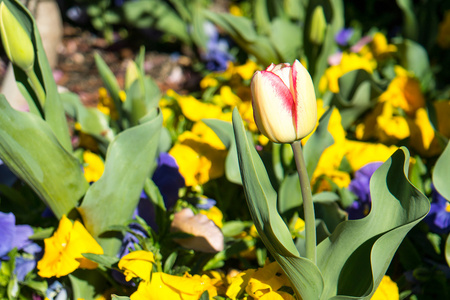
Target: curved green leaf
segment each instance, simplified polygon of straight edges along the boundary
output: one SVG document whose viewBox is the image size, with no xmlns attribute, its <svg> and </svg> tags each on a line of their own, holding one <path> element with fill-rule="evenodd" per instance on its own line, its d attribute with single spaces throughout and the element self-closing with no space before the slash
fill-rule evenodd
<svg viewBox="0 0 450 300">
<path fill-rule="evenodd" d="M 64 214 L 68 214 L 77 204 L 86 191 L 88 184 L 84 178 L 81 166 L 77 159 L 65 150 L 58 141 L 49 125 L 39 117 L 33 114 L 14 110 L 9 104 L 3 95 L 0 95 L 0 157 L 9 168 L 20 178 L 29 185 L 50 208 L 59 219 Z"/>
<path fill-rule="evenodd" d="M 447 145 L 443 152 L 440 156 L 436 162 L 433 172 L 432 179 L 434 186 L 439 193 L 446 199 L 450 202 L 450 185 L 448 184 L 448 180 L 450 177 L 450 143 L 447 143 Z"/>
<path fill-rule="evenodd" d="M 242 120 L 236 108 L 233 112 L 233 124 L 238 153 L 238 157 L 242 180 L 249 210 L 255 225 L 262 240 L 267 248 L 278 262 L 290 279 L 297 294 L 304 299 L 319 299 L 321 293 L 323 288 L 323 283 L 321 275 L 316 266 L 309 260 L 305 258 L 301 258 L 293 242 L 289 230 L 277 211 L 277 195 L 271 184 L 263 163 L 254 147 L 250 147 Z"/>
<path fill-rule="evenodd" d="M 25 72 L 13 64 L 15 76 L 19 89 L 29 104 L 31 112 L 36 113 L 40 111 L 42 115 L 53 131 L 56 137 L 65 150 L 71 152 L 72 149 L 67 122 L 62 104 L 60 100 L 55 81 L 44 50 L 39 32 L 33 17 L 29 11 L 18 1 L 4 1 L 8 7 L 29 34 L 34 47 L 35 57 L 34 70 L 39 80 L 45 91 L 46 99 L 43 108 L 33 92 L 29 92 L 33 90 L 28 81 L 29 79 Z"/>
<path fill-rule="evenodd" d="M 409 161 L 409 154 L 406 148 L 399 148 L 374 174 L 370 182 L 370 186 L 372 201 L 372 209 L 368 216 L 362 219 L 346 221 L 339 224 L 331 236 L 318 245 L 318 265 L 323 275 L 325 287 L 322 299 L 360 299 L 369 299 L 380 282 L 388 267 L 393 256 L 401 242 L 410 229 L 423 219 L 429 210 L 430 206 L 428 199 L 413 186 L 409 182 L 406 175 Z"/>
<path fill-rule="evenodd" d="M 137 205 L 147 177 L 149 176 L 155 162 L 156 154 L 162 122 L 162 116 L 159 112 L 157 117 L 140 125 L 128 129 L 117 135 L 110 145 L 106 157 L 104 175 L 89 188 L 79 210 L 83 218 L 85 226 L 92 235 L 97 238 L 104 249 L 106 255 L 115 255 L 121 241 L 101 235 L 115 225 L 124 225 L 132 216 L 133 212 Z"/>
</svg>

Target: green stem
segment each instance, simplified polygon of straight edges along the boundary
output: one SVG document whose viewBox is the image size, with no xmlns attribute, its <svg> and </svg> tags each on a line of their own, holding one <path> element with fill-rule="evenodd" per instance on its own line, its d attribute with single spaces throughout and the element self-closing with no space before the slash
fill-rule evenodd
<svg viewBox="0 0 450 300">
<path fill-rule="evenodd" d="M 32 68 L 29 70 L 25 71 L 29 79 L 29 82 L 38 98 L 42 108 L 44 107 L 46 98 L 46 94 L 36 74 Z"/>
<path fill-rule="evenodd" d="M 310 182 L 308 176 L 301 145 L 301 141 L 296 141 L 291 144 L 293 151 L 297 170 L 299 177 L 303 201 L 304 215 L 305 226 L 306 252 L 306 258 L 310 259 L 316 265 L 316 234 L 315 219 L 315 215 Z"/>
</svg>

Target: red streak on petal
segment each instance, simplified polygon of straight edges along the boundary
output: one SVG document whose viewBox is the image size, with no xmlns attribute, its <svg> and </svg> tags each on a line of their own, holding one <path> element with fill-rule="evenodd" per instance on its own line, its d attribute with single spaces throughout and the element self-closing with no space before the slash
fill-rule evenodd
<svg viewBox="0 0 450 300">
<path fill-rule="evenodd" d="M 291 69 L 291 77 L 292 83 L 291 81 L 293 92 L 293 96 L 292 94 L 294 104 L 293 105 L 293 117 L 294 127 L 297 133 L 297 121 L 298 116 L 297 109 L 297 101 L 298 101 L 297 97 L 298 93 L 297 88 L 297 80 L 298 70 L 295 66 L 295 63 L 294 63 Z"/>
<path fill-rule="evenodd" d="M 267 81 L 269 82 L 281 101 L 281 105 L 293 115 L 293 118 L 296 118 L 296 112 L 295 114 L 296 107 L 295 103 L 294 98 L 289 88 L 285 85 L 283 81 L 279 76 L 274 73 L 265 71 L 261 71 L 262 76 L 266 77 Z M 296 122 L 294 122 L 294 123 L 296 127 Z"/>
</svg>

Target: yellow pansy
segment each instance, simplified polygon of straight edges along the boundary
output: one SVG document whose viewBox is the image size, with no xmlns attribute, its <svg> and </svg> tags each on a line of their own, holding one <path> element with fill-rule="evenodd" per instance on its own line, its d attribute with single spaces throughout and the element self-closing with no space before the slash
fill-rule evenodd
<svg viewBox="0 0 450 300">
<path fill-rule="evenodd" d="M 319 91 L 324 92 L 328 89 L 334 93 L 339 93 L 339 88 L 338 79 L 345 74 L 349 72 L 354 70 L 361 69 L 365 70 L 371 74 L 376 67 L 376 60 L 366 58 L 361 56 L 356 53 L 352 53 L 344 52 L 342 55 L 341 62 L 337 65 L 332 66 L 327 69 L 324 74 L 320 80 L 319 85 Z"/>
<path fill-rule="evenodd" d="M 192 121 L 199 121 L 204 118 L 219 118 L 222 113 L 221 107 L 211 103 L 205 103 L 198 100 L 190 95 L 183 96 L 178 94 L 172 90 L 168 90 L 166 94 L 170 97 L 175 98 L 182 111 L 183 115 L 188 119 Z"/>
<path fill-rule="evenodd" d="M 234 275 L 235 276 L 229 277 L 229 286 L 226 292 L 226 296 L 230 298 L 232 300 L 236 300 L 244 291 L 244 287 L 246 287 L 250 279 L 256 271 L 257 270 L 251 269 L 249 269 Z"/>
<path fill-rule="evenodd" d="M 371 298 L 371 300 L 399 300 L 399 292 L 397 284 L 393 281 L 391 279 L 389 276 L 385 275 L 377 289 Z"/>
<path fill-rule="evenodd" d="M 245 290 L 249 295 L 255 299 L 265 299 L 262 297 L 267 297 L 267 294 L 278 294 L 278 290 L 284 286 L 290 286 L 290 282 L 288 278 L 284 273 L 276 261 L 271 263 L 267 263 L 263 268 L 259 268 L 256 272 L 255 271 L 249 280 Z M 292 296 L 291 299 L 295 299 Z"/>
<path fill-rule="evenodd" d="M 175 159 L 178 164 L 180 173 L 185 177 L 186 186 L 193 186 L 206 183 L 211 179 L 218 178 L 224 174 L 224 164 L 227 153 L 223 144 L 208 126 L 199 124 L 204 130 L 199 130 L 194 126 L 192 131 L 185 131 L 178 137 L 178 141 L 169 152 Z"/>
<path fill-rule="evenodd" d="M 383 144 L 379 143 L 368 143 L 364 142 L 347 140 L 345 147 L 345 155 L 353 171 L 359 170 L 360 168 L 369 163 L 381 161 L 382 162 L 386 161 L 398 148 L 395 146 L 387 146 Z"/>
<path fill-rule="evenodd" d="M 397 47 L 395 45 L 389 44 L 388 43 L 386 38 L 384 34 L 378 32 L 374 34 L 373 39 L 371 43 L 371 47 L 374 55 L 377 59 L 383 59 L 395 52 L 397 51 Z"/>
<path fill-rule="evenodd" d="M 138 251 L 133 251 L 121 258 L 118 264 L 119 269 L 121 269 L 124 273 L 126 281 L 130 281 L 133 277 L 134 278 L 138 277 L 146 281 L 150 281 L 151 273 L 153 267 L 153 263 L 155 262 L 153 253 L 149 251 L 140 250 Z"/>
<path fill-rule="evenodd" d="M 357 139 L 363 140 L 367 140 L 375 138 L 381 142 L 387 144 L 393 144 L 410 136 L 410 130 L 406 119 L 402 116 L 400 116 L 398 110 L 389 102 L 383 102 L 377 104 L 373 110 L 368 113 L 363 123 L 358 124 L 355 132 Z"/>
<path fill-rule="evenodd" d="M 312 183 L 315 184 L 317 179 L 325 175 L 341 187 L 344 187 L 348 185 L 350 181 L 350 177 L 345 172 L 337 171 L 345 154 L 345 146 L 346 138 L 345 137 L 346 133 L 341 123 L 341 116 L 338 109 L 334 108 L 331 114 L 328 125 L 328 130 L 333 137 L 334 143 L 323 151 L 312 177 Z M 326 110 L 326 108 L 322 107 L 322 101 L 318 100 L 318 115 L 321 116 Z M 320 184 L 325 184 L 329 187 L 328 183 L 324 182 Z M 322 190 L 327 188 L 322 185 Z"/>
<path fill-rule="evenodd" d="M 209 87 L 215 87 L 219 85 L 219 81 L 210 74 L 209 74 L 203 78 L 200 82 L 200 87 L 203 89 L 205 89 Z"/>
<path fill-rule="evenodd" d="M 152 274 L 151 281 L 141 281 L 136 292 L 131 295 L 130 300 L 151 300 L 153 299 L 158 300 L 162 299 L 179 300 L 198 300 L 203 293 L 207 290 L 211 300 L 217 295 L 217 291 L 211 279 L 205 275 L 193 275 L 195 276 L 186 275 L 182 277 L 171 275 L 160 272 L 156 272 Z"/>
<path fill-rule="evenodd" d="M 90 182 L 94 182 L 98 180 L 102 175 L 104 171 L 105 167 L 104 163 L 100 156 L 88 150 L 87 150 L 83 152 L 84 170 L 84 175 L 87 181 Z"/>
<path fill-rule="evenodd" d="M 113 120 L 117 120 L 118 118 L 118 114 L 113 100 L 109 95 L 106 89 L 102 87 L 98 90 L 99 97 L 99 101 L 97 107 L 98 111 L 99 110 L 106 115 L 109 115 Z"/>
<path fill-rule="evenodd" d="M 223 214 L 220 209 L 215 206 L 212 206 L 210 209 L 206 210 L 200 210 L 200 213 L 206 215 L 208 218 L 209 219 L 213 221 L 217 227 L 222 228 L 223 226 Z"/>
<path fill-rule="evenodd" d="M 86 253 L 103 254 L 103 249 L 79 221 L 71 222 L 64 214 L 59 223 L 59 225 L 53 236 L 44 240 L 45 246 L 45 251 L 44 255 L 37 265 L 39 276 L 48 278 L 54 276 L 59 277 L 67 275 L 79 268 L 95 269 L 97 264 L 85 258 L 81 253 Z"/>
<path fill-rule="evenodd" d="M 400 66 L 395 67 L 396 76 L 390 83 L 386 91 L 382 93 L 379 97 L 379 102 L 389 102 L 396 108 L 400 108 L 404 110 L 408 115 L 413 116 L 417 109 L 425 106 L 425 99 L 421 90 L 419 81 Z"/>
<path fill-rule="evenodd" d="M 260 68 L 255 62 L 251 60 L 247 60 L 245 64 L 238 66 L 235 67 L 235 72 L 240 75 L 242 79 L 246 80 L 250 80 L 255 72 L 255 71 L 260 70 Z"/>
<path fill-rule="evenodd" d="M 438 155 L 442 150 L 434 129 L 428 117 L 428 114 L 425 108 L 421 108 L 416 111 L 415 119 L 408 119 L 408 123 L 411 131 L 411 134 L 409 142 L 410 146 L 421 155 L 427 157 Z"/>
</svg>

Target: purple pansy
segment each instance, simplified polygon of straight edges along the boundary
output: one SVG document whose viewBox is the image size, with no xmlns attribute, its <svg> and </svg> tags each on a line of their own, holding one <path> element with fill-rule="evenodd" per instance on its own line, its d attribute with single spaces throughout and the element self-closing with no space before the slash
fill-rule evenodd
<svg viewBox="0 0 450 300">
<path fill-rule="evenodd" d="M 369 213 L 371 206 L 370 187 L 369 183 L 370 179 L 373 174 L 382 164 L 382 162 L 374 162 L 366 165 L 361 168 L 355 172 L 355 176 L 349 185 L 348 189 L 355 194 L 357 198 L 347 209 L 349 219 L 360 219 L 365 217 Z"/>
<path fill-rule="evenodd" d="M 15 217 L 13 213 L 6 213 L 0 212 L 0 236 L 2 240 L 0 244 L 0 260 L 6 260 L 10 258 L 6 255 L 15 248 L 33 256 L 37 253 L 41 251 L 41 247 L 29 240 L 29 238 L 33 233 L 33 229 L 27 225 L 15 225 Z M 35 268 L 36 261 L 33 257 L 25 258 L 21 256 L 16 256 L 16 267 L 14 271 L 19 281 L 23 281 L 26 275 Z"/>
<path fill-rule="evenodd" d="M 222 71 L 226 70 L 229 61 L 234 61 L 233 55 L 229 54 L 229 42 L 225 39 L 220 37 L 216 27 L 210 22 L 206 22 L 204 26 L 205 32 L 209 39 L 206 46 L 206 51 L 202 54 L 202 58 L 206 63 L 206 68 L 211 71 Z"/>
<path fill-rule="evenodd" d="M 424 220 L 428 225 L 431 231 L 440 234 L 445 234 L 450 232 L 450 203 L 432 187 L 432 201 L 429 213 L 424 219 Z"/>
<path fill-rule="evenodd" d="M 345 28 L 341 30 L 335 35 L 335 41 L 341 46 L 346 46 L 348 43 L 353 34 L 354 30 L 351 28 Z"/>
</svg>

